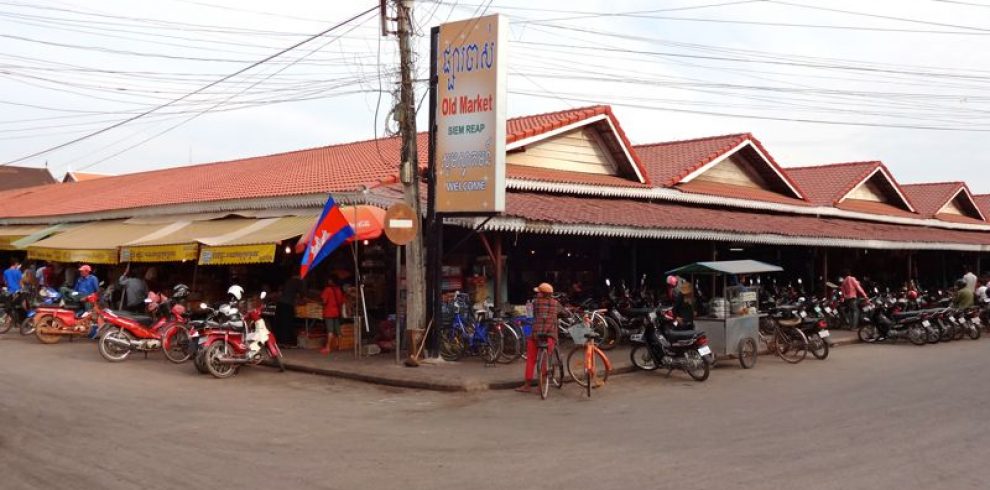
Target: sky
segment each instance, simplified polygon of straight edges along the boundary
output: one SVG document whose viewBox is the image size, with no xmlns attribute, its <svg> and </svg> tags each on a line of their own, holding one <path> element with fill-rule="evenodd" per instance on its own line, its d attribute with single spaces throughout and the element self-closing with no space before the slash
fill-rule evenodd
<svg viewBox="0 0 990 490">
<path fill-rule="evenodd" d="M 430 26 L 494 12 L 509 16 L 509 116 L 517 116 L 608 103 L 635 144 L 751 131 L 783 166 L 882 159 L 901 183 L 964 180 L 976 193 L 990 193 L 985 142 L 990 133 L 990 63 L 990 0 L 699 0 L 610 1 L 424 0 L 413 2 L 417 32 L 418 100 L 424 95 Z M 68 170 L 115 174 L 261 155 L 373 138 L 395 130 L 390 114 L 397 78 L 396 38 L 382 36 L 380 23 L 374 1 L 161 0 L 157 2 L 102 0 L 0 0 L 0 162 L 47 167 L 58 178 Z M 331 32 L 211 87 L 204 87 L 331 27 Z M 426 111 L 424 103 L 418 121 L 425 128 Z"/>
</svg>

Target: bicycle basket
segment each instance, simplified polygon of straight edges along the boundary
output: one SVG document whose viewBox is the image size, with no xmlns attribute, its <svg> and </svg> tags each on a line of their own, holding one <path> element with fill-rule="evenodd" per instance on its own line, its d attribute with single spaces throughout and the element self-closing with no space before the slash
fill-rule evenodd
<svg viewBox="0 0 990 490">
<path fill-rule="evenodd" d="M 587 325 L 583 323 L 577 323 L 569 328 L 568 332 L 575 344 L 579 345 L 584 344 L 587 340 L 584 336 L 593 332 L 593 330 Z"/>
</svg>

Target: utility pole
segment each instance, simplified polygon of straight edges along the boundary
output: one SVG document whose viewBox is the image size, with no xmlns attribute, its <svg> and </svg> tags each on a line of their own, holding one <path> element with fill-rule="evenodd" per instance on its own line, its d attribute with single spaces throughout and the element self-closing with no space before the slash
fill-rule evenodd
<svg viewBox="0 0 990 490">
<path fill-rule="evenodd" d="M 399 45 L 401 80 L 399 103 L 397 111 L 402 142 L 401 149 L 400 178 L 403 185 L 404 200 L 415 212 L 417 219 L 422 219 L 421 203 L 419 193 L 420 176 L 418 159 L 415 96 L 413 81 L 414 69 L 411 48 L 412 24 L 412 0 L 393 0 L 397 16 L 397 36 Z M 408 329 L 422 329 L 426 327 L 426 289 L 424 255 L 424 230 L 421 225 L 420 232 L 407 246 L 406 273 L 406 324 Z"/>
</svg>

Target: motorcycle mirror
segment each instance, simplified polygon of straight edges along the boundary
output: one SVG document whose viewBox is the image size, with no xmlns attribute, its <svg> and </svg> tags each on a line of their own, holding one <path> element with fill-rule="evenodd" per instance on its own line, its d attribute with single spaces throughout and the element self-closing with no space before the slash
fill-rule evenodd
<svg viewBox="0 0 990 490">
<path fill-rule="evenodd" d="M 204 309 L 205 310 L 209 309 L 209 306 L 205 303 L 200 303 L 200 309 Z"/>
<path fill-rule="evenodd" d="M 798 284 L 801 285 L 803 284 L 803 280 L 802 278 L 798 278 L 797 281 Z"/>
<path fill-rule="evenodd" d="M 606 278 L 605 281 L 606 286 L 609 287 L 611 286 L 611 283 L 609 278 Z"/>
<path fill-rule="evenodd" d="M 262 291 L 260 295 L 260 299 L 265 299 L 267 295 L 267 291 Z"/>
</svg>

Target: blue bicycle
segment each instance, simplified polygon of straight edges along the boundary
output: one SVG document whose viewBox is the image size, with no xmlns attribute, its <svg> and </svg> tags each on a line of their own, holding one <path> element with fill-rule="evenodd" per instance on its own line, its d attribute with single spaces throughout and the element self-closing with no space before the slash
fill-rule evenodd
<svg viewBox="0 0 990 490">
<path fill-rule="evenodd" d="M 494 364 L 500 357 L 502 350 L 502 339 L 490 322 L 477 322 L 470 313 L 466 295 L 458 293 L 453 301 L 446 306 L 452 316 L 450 324 L 443 327 L 440 331 L 440 354 L 443 359 L 449 361 L 454 361 L 469 355 L 481 357 L 488 364 Z"/>
</svg>

